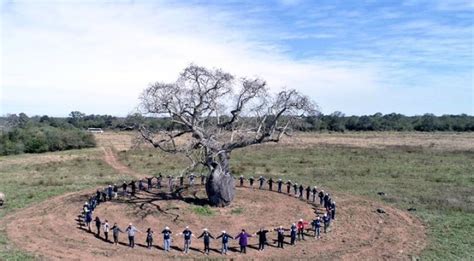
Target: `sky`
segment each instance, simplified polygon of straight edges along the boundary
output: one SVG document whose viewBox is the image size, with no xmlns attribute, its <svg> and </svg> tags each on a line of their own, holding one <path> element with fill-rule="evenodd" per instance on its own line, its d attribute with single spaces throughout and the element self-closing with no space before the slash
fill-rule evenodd
<svg viewBox="0 0 474 261">
<path fill-rule="evenodd" d="M 174 82 L 182 70 L 191 63 L 212 68 L 220 68 L 239 77 L 259 77 L 265 79 L 273 92 L 286 88 L 296 89 L 312 98 L 325 115 L 339 110 L 347 115 L 360 115 L 397 112 L 407 115 L 436 114 L 474 114 L 474 2 L 469 0 L 328 0 L 220 1 L 216 0 L 162 1 L 35 0 L 27 1 L 3 0 L 0 5 L 0 115 L 23 112 L 29 115 L 67 116 L 71 111 L 79 111 L 89 114 L 106 114 L 123 117 L 136 111 L 140 93 L 150 84 L 156 82 Z"/>
</svg>

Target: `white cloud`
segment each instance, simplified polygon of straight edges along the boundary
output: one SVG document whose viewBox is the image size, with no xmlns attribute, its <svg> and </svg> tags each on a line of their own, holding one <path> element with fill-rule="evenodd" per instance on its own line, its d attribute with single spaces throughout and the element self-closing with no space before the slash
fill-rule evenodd
<svg viewBox="0 0 474 261">
<path fill-rule="evenodd" d="M 23 111 L 32 114 L 66 115 L 70 110 L 80 110 L 89 113 L 105 113 L 117 115 L 124 115 L 136 106 L 139 93 L 152 81 L 174 81 L 181 70 L 191 62 L 210 67 L 220 67 L 239 76 L 259 76 L 267 80 L 270 86 L 276 89 L 285 86 L 299 89 L 317 99 L 330 99 L 332 95 L 355 93 L 375 88 L 377 83 L 376 68 L 371 68 L 319 60 L 297 61 L 289 57 L 277 46 L 259 40 L 254 36 L 259 32 L 251 28 L 232 28 L 228 22 L 232 15 L 224 13 L 210 17 L 216 10 L 163 5 L 69 5 L 14 5 L 10 11 L 4 14 L 3 67 L 1 84 L 4 95 L 0 114 Z"/>
</svg>

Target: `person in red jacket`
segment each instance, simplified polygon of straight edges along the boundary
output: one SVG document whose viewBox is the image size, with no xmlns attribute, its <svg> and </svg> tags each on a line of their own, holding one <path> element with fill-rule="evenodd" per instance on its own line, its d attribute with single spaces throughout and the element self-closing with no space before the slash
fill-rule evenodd
<svg viewBox="0 0 474 261">
<path fill-rule="evenodd" d="M 305 240 L 304 237 L 304 231 L 305 225 L 308 225 L 308 222 L 304 221 L 302 220 L 304 219 L 300 219 L 297 224 L 298 234 L 298 240 Z"/>
</svg>

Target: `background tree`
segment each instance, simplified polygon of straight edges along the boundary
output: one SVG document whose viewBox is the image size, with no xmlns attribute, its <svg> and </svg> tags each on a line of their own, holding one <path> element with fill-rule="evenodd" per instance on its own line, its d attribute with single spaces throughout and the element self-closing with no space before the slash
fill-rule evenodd
<svg viewBox="0 0 474 261">
<path fill-rule="evenodd" d="M 298 117 L 315 114 L 315 106 L 310 99 L 294 90 L 284 90 L 273 96 L 267 90 L 265 80 L 245 78 L 236 80 L 234 76 L 221 70 L 211 70 L 190 64 L 181 74 L 175 83 L 156 83 L 146 88 L 141 97 L 140 108 L 148 115 L 168 118 L 173 122 L 166 130 L 154 131 L 144 125 L 139 128 L 141 137 L 155 147 L 169 153 L 181 153 L 190 159 L 191 163 L 186 172 L 193 171 L 197 166 L 202 165 L 209 171 L 209 177 L 205 187 L 211 205 L 218 206 L 226 206 L 233 200 L 235 192 L 234 187 L 234 180 L 230 172 L 229 160 L 233 150 L 257 144 L 272 142 L 279 142 L 283 135 L 288 135 L 292 125 Z"/>
</svg>

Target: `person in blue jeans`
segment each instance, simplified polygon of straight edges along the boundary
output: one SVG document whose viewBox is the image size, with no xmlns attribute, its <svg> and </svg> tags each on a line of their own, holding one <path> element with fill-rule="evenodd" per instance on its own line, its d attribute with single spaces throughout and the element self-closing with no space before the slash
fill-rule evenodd
<svg viewBox="0 0 474 261">
<path fill-rule="evenodd" d="M 221 235 L 219 235 L 216 239 L 222 238 L 222 245 L 221 254 L 223 254 L 227 255 L 228 249 L 229 238 L 230 239 L 234 239 L 233 237 L 226 233 L 226 231 L 222 231 Z"/>
<path fill-rule="evenodd" d="M 321 219 L 319 218 L 321 217 L 317 217 L 317 218 L 313 220 L 311 224 L 312 224 L 313 229 L 315 232 L 315 233 L 314 237 L 316 238 L 320 238 Z"/>
<path fill-rule="evenodd" d="M 172 231 L 168 228 L 170 227 L 165 227 L 165 228 L 161 233 L 163 234 L 164 246 L 164 251 L 170 252 L 171 242 L 171 237 Z"/>
<path fill-rule="evenodd" d="M 181 235 L 183 235 L 184 239 L 184 248 L 183 252 L 187 254 L 189 251 L 189 250 L 191 243 L 191 237 L 195 237 L 192 232 L 187 225 L 185 229 L 182 233 L 180 233 L 176 236 Z"/>
</svg>

